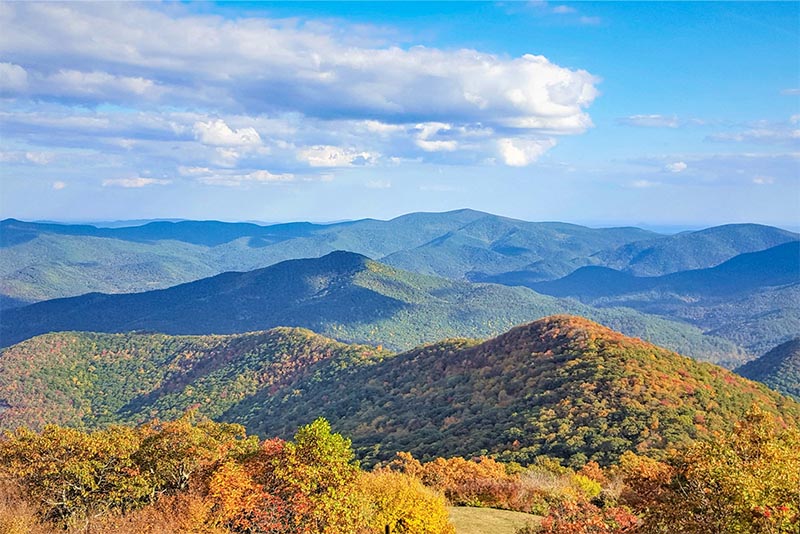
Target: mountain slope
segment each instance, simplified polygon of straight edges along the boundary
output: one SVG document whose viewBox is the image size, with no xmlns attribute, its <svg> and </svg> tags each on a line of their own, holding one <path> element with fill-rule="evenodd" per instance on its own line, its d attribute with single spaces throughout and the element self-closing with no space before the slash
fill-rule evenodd
<svg viewBox="0 0 800 534">
<path fill-rule="evenodd" d="M 331 224 L 294 223 L 263 226 L 254 224 L 207 221 L 154 222 L 134 227 L 98 228 L 93 226 L 28 223 L 11 219 L 0 222 L 0 292 L 2 304 L 27 303 L 94 292 L 134 292 L 167 287 L 224 272 L 253 270 L 291 259 L 321 256 L 336 250 L 346 250 L 377 258 L 416 248 L 438 239 L 464 231 L 482 240 L 476 244 L 489 259 L 470 263 L 455 257 L 431 259 L 421 256 L 413 262 L 420 272 L 436 273 L 442 270 L 442 259 L 449 265 L 467 265 L 454 270 L 454 277 L 463 278 L 465 270 L 497 268 L 519 256 L 531 255 L 524 247 L 543 250 L 535 253 L 537 258 L 545 252 L 556 261 L 637 239 L 651 238 L 654 234 L 637 229 L 594 229 L 555 223 L 528 223 L 466 209 L 442 213 L 414 213 L 383 221 L 369 219 Z M 507 236 L 499 239 L 489 236 L 494 231 Z"/>
<path fill-rule="evenodd" d="M 291 428 L 320 414 L 335 422 L 334 427 L 352 436 L 354 444 L 369 461 L 390 459 L 397 450 L 412 450 L 416 456 L 431 458 L 441 454 L 468 456 L 501 452 L 504 458 L 530 463 L 539 454 L 552 455 L 580 465 L 588 459 L 611 463 L 625 450 L 654 453 L 727 428 L 755 401 L 790 424 L 800 424 L 800 404 L 716 366 L 700 363 L 636 339 L 629 338 L 580 317 L 555 316 L 524 325 L 488 341 L 450 340 L 415 349 L 328 381 L 293 385 L 293 394 L 255 395 L 228 410 L 223 418 L 244 422 L 251 431 L 286 434 Z"/>
<path fill-rule="evenodd" d="M 229 336 L 167 336 L 159 334 L 105 334 L 70 332 L 42 335 L 0 352 L 0 428 L 26 424 L 38 427 L 47 422 L 92 428 L 119 422 L 136 423 L 155 417 L 171 418 L 191 407 L 220 421 L 240 422 L 263 435 L 291 436 L 298 426 L 324 415 L 337 430 L 352 436 L 358 452 L 367 463 L 391 459 L 396 451 L 407 450 L 424 459 L 440 456 L 491 454 L 527 463 L 544 453 L 578 464 L 590 459 L 609 464 L 627 449 L 660 457 L 665 449 L 728 428 L 754 402 L 789 424 L 800 424 L 800 404 L 714 365 L 700 363 L 636 339 L 629 338 L 580 317 L 554 316 L 521 326 L 488 341 L 450 339 L 394 355 L 372 347 L 345 345 L 301 329 L 287 328 Z"/>
<path fill-rule="evenodd" d="M 584 267 L 559 280 L 527 284 L 536 291 L 560 297 L 574 297 L 591 306 L 624 306 L 646 313 L 686 321 L 707 333 L 723 337 L 745 348 L 753 355 L 760 354 L 779 343 L 800 333 L 800 241 L 791 241 L 763 251 L 742 254 L 713 268 L 682 272 L 656 277 L 636 277 L 631 274 L 601 267 Z"/>
<path fill-rule="evenodd" d="M 303 329 L 277 328 L 269 331 L 225 336 L 170 336 L 159 334 L 108 334 L 69 332 L 42 335 L 6 349 L 0 354 L 0 428 L 12 428 L 21 424 L 41 429 L 46 423 L 93 428 L 112 423 L 140 423 L 155 417 L 165 419 L 178 417 L 191 407 L 199 407 L 204 416 L 217 417 L 230 407 L 260 390 L 274 390 L 282 384 L 292 384 L 313 371 L 326 359 L 336 359 L 338 368 L 352 366 L 356 362 L 378 361 L 389 353 L 372 347 L 342 344 Z"/>
<path fill-rule="evenodd" d="M 476 281 L 482 281 L 484 277 L 524 267 L 534 270 L 538 279 L 552 279 L 564 275 L 585 264 L 589 256 L 603 249 L 654 237 L 658 234 L 635 228 L 618 228 L 594 229 L 572 224 L 549 222 L 534 223 L 487 215 L 418 247 L 400 251 L 385 257 L 381 261 L 402 269 L 452 278 L 466 278 Z"/>
<path fill-rule="evenodd" d="M 264 267 L 289 259 L 321 256 L 336 250 L 349 250 L 378 258 L 403 248 L 414 247 L 487 214 L 467 209 L 443 213 L 413 213 L 389 221 L 365 220 L 324 225 L 294 223 L 263 226 L 253 224 L 207 221 L 155 222 L 136 227 L 98 228 L 92 226 L 30 223 L 8 219 L 0 222 L 0 295 L 4 306 L 79 295 L 90 292 L 132 292 L 163 288 L 229 271 L 246 271 Z"/>
<path fill-rule="evenodd" d="M 704 269 L 685 271 L 657 277 L 639 277 L 604 267 L 584 267 L 559 280 L 530 284 L 532 288 L 540 292 L 556 296 L 575 296 L 589 299 L 622 295 L 628 293 L 651 292 L 673 293 L 698 297 L 712 297 L 750 292 L 764 287 L 779 286 L 800 282 L 800 241 L 792 241 L 761 251 L 739 255 L 715 267 Z"/>
<path fill-rule="evenodd" d="M 645 240 L 627 244 L 615 249 L 601 251 L 593 257 L 594 263 L 619 270 L 623 270 L 637 276 L 657 276 L 682 271 L 712 267 L 743 253 L 754 252 L 767 249 L 786 242 L 800 239 L 800 235 L 778 228 L 754 224 L 729 224 L 692 232 L 685 232 L 652 240 Z"/>
<path fill-rule="evenodd" d="M 759 358 L 748 363 L 736 369 L 736 373 L 755 381 L 761 382 L 780 392 L 800 400 L 800 337 L 788 341 L 774 348 Z"/>
<path fill-rule="evenodd" d="M 231 272 L 162 290 L 122 295 L 92 294 L 43 302 L 5 311 L 0 322 L 0 344 L 7 346 L 39 334 L 55 331 L 79 330 L 104 332 L 155 331 L 172 334 L 226 334 L 268 329 L 277 326 L 305 327 L 343 341 L 379 344 L 395 349 L 407 349 L 422 343 L 457 335 L 484 337 L 497 334 L 517 324 L 555 313 L 570 313 L 584 315 L 632 335 L 639 336 L 702 359 L 732 364 L 744 356 L 736 346 L 717 338 L 706 336 L 689 326 L 623 309 L 594 309 L 571 300 L 563 300 L 538 294 L 528 289 L 454 281 L 401 271 L 353 253 L 335 252 L 321 258 L 287 261 L 262 269 L 243 273 Z"/>
</svg>

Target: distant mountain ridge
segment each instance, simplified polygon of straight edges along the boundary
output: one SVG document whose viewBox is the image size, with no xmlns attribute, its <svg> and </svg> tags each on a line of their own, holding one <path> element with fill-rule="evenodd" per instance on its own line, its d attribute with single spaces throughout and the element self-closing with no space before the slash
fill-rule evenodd
<svg viewBox="0 0 800 534">
<path fill-rule="evenodd" d="M 413 213 L 385 221 L 366 219 L 329 224 L 300 222 L 271 225 L 209 221 L 159 221 L 133 227 L 102 227 L 23 222 L 8 218 L 0 223 L 0 303 L 3 307 L 93 292 L 132 292 L 163 288 L 229 271 L 245 271 L 264 267 L 289 259 L 318 257 L 336 250 L 354 251 L 406 270 L 472 281 L 489 281 L 487 277 L 502 276 L 494 282 L 517 284 L 560 278 L 585 265 L 602 265 L 620 269 L 647 264 L 659 274 L 679 269 L 711 267 L 741 253 L 762 250 L 790 240 L 800 239 L 798 234 L 760 225 L 731 225 L 671 236 L 664 236 L 636 228 L 608 228 L 596 229 L 563 223 L 533 223 L 466 209 L 442 213 Z M 501 278 L 504 273 L 515 280 Z"/>
<path fill-rule="evenodd" d="M 247 272 L 229 272 L 167 289 L 131 294 L 92 294 L 43 302 L 4 311 L 0 326 L 0 344 L 7 346 L 36 335 L 54 331 L 78 330 L 103 332 L 152 331 L 174 334 L 224 334 L 263 330 L 278 326 L 305 327 L 342 341 L 379 344 L 395 349 L 407 349 L 419 344 L 457 335 L 479 337 L 495 335 L 517 324 L 557 313 L 581 314 L 631 334 L 646 338 L 699 358 L 731 365 L 743 361 L 744 355 L 734 344 L 702 333 L 689 326 L 623 309 L 594 309 L 572 300 L 562 300 L 538 294 L 528 289 L 450 280 L 402 271 L 354 253 L 339 251 L 319 258 L 287 261 L 265 268 Z"/>
<path fill-rule="evenodd" d="M 743 365 L 735 370 L 736 373 L 756 381 L 762 382 L 775 390 L 792 397 L 800 402 L 800 336 L 779 345 L 760 357 Z"/>
<path fill-rule="evenodd" d="M 742 254 L 711 268 L 692 270 L 654 277 L 640 277 L 605 267 L 583 267 L 558 280 L 530 284 L 531 288 L 543 293 L 555 296 L 573 296 L 593 298 L 605 297 L 638 292 L 659 291 L 693 295 L 707 295 L 712 296 L 750 292 L 761 287 L 780 286 L 800 282 L 800 241 L 792 241 L 762 251 Z"/>
<path fill-rule="evenodd" d="M 800 241 L 792 241 L 762 251 L 742 254 L 714 267 L 654 277 L 636 277 L 628 273 L 601 267 L 584 267 L 559 280 L 525 284 L 539 292 L 555 296 L 577 298 L 586 304 L 594 306 L 624 306 L 646 313 L 683 320 L 711 334 L 722 336 L 744 347 L 753 354 L 759 354 L 781 342 L 800 333 Z"/>
<path fill-rule="evenodd" d="M 553 316 L 520 326 L 489 340 L 448 339 L 396 354 L 366 346 L 341 344 L 304 329 L 290 328 L 222 336 L 172 336 L 157 334 L 52 333 L 36 337 L 0 351 L 0 428 L 24 424 L 39 427 L 47 421 L 87 428 L 173 417 L 192 407 L 218 420 L 244 423 L 249 431 L 268 436 L 289 436 L 300 426 L 322 415 L 338 430 L 350 436 L 366 464 L 392 459 L 396 451 L 405 450 L 424 460 L 439 456 L 495 454 L 504 459 L 529 463 L 543 453 L 577 466 L 590 459 L 608 465 L 627 449 L 659 457 L 669 448 L 728 429 L 753 402 L 789 424 L 800 424 L 800 404 L 716 366 L 694 361 L 637 339 L 627 337 L 580 317 Z"/>
</svg>

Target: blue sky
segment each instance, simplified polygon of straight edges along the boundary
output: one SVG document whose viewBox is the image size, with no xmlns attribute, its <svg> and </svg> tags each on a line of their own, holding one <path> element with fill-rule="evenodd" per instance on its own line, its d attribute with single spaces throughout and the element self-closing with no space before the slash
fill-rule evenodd
<svg viewBox="0 0 800 534">
<path fill-rule="evenodd" d="M 531 2 L 303 3 L 6 3 L 0 8 L 0 217 L 70 221 L 171 218 L 275 221 L 386 218 L 413 211 L 439 211 L 467 207 L 530 220 L 559 220 L 597 225 L 622 224 L 700 226 L 744 221 L 800 227 L 800 3 L 746 2 Z"/>
</svg>

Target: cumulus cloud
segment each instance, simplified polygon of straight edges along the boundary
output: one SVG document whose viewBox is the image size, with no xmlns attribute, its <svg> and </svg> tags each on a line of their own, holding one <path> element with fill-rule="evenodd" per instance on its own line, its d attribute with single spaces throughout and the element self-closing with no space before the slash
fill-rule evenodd
<svg viewBox="0 0 800 534">
<path fill-rule="evenodd" d="M 69 69 L 61 69 L 54 73 L 39 79 L 35 89 L 35 93 L 53 96 L 72 96 L 95 97 L 99 99 L 113 101 L 123 99 L 128 95 L 144 96 L 155 98 L 160 94 L 161 90 L 153 80 L 135 76 L 119 76 L 100 71 L 93 71 L 89 72 Z"/>
<path fill-rule="evenodd" d="M 27 71 L 22 67 L 13 63 L 0 62 L 0 94 L 15 93 L 23 91 L 28 87 L 28 80 Z"/>
<path fill-rule="evenodd" d="M 165 185 L 172 182 L 169 180 L 140 177 L 131 177 L 129 178 L 109 179 L 103 180 L 102 185 L 106 187 L 139 188 L 151 185 Z"/>
<path fill-rule="evenodd" d="M 450 151 L 456 150 L 458 143 L 454 140 L 431 139 L 437 136 L 441 132 L 447 132 L 452 129 L 452 125 L 436 122 L 421 124 L 416 125 L 417 134 L 415 144 L 423 150 L 427 152 Z"/>
<path fill-rule="evenodd" d="M 254 128 L 250 127 L 233 130 L 221 119 L 207 122 L 196 122 L 194 125 L 194 131 L 195 135 L 200 142 L 207 145 L 222 146 L 232 147 L 233 146 L 251 146 L 261 144 L 261 139 L 259 134 Z"/>
<path fill-rule="evenodd" d="M 65 182 L 61 181 L 54 181 L 52 184 L 52 189 L 56 190 L 60 190 L 64 189 L 67 185 Z"/>
<path fill-rule="evenodd" d="M 563 67 L 540 55 L 502 56 L 469 49 L 447 50 L 420 46 L 400 47 L 375 39 L 352 39 L 350 30 L 312 21 L 271 19 L 260 17 L 230 19 L 191 13 L 186 7 L 127 3 L 6 3 L 0 11 L 0 58 L 0 93 L 12 96 L 21 105 L 0 112 L 4 132 L 27 150 L 29 140 L 57 149 L 93 151 L 105 163 L 137 173 L 142 161 L 155 162 L 162 174 L 183 167 L 239 169 L 241 174 L 263 167 L 301 175 L 307 167 L 334 168 L 408 161 L 451 163 L 497 162 L 515 166 L 530 164 L 555 143 L 554 137 L 579 134 L 593 126 L 588 111 L 597 95 L 598 78 L 584 70 Z M 553 6 L 553 13 L 577 17 L 568 6 Z"/>
<path fill-rule="evenodd" d="M 654 128 L 676 128 L 680 126 L 680 122 L 676 116 L 667 116 L 656 114 L 639 114 L 618 119 L 618 123 L 630 126 Z"/>
<path fill-rule="evenodd" d="M 556 144 L 554 139 L 540 139 L 533 140 L 529 139 L 509 138 L 504 138 L 497 141 L 497 146 L 501 159 L 506 165 L 518 167 L 526 166 L 536 161 L 542 155 Z"/>
<path fill-rule="evenodd" d="M 686 170 L 688 166 L 684 161 L 678 161 L 665 165 L 664 170 L 673 173 L 680 173 Z"/>
<path fill-rule="evenodd" d="M 471 50 L 442 50 L 417 46 L 413 48 L 352 46 L 323 25 L 302 25 L 260 18 L 228 20 L 211 16 L 181 16 L 178 10 L 162 10 L 134 4 L 77 4 L 11 3 L 0 14 L 0 24 L 5 30 L 0 52 L 23 69 L 36 66 L 43 79 L 62 80 L 74 88 L 84 85 L 103 102 L 109 95 L 97 88 L 108 86 L 129 93 L 129 97 L 148 96 L 162 103 L 214 105 L 224 109 L 246 109 L 249 114 L 283 110 L 321 117 L 339 116 L 401 123 L 427 116 L 433 121 L 445 117 L 451 122 L 479 122 L 573 133 L 591 125 L 585 110 L 597 96 L 597 79 L 586 71 L 564 68 L 541 56 L 527 54 L 513 59 Z M 87 73 L 76 67 L 87 64 L 97 65 L 97 70 Z M 57 83 L 47 85 L 57 94 Z"/>
<path fill-rule="evenodd" d="M 305 162 L 312 167 L 347 167 L 359 165 L 367 165 L 375 162 L 379 156 L 379 154 L 368 152 L 360 151 L 353 149 L 327 145 L 318 145 L 303 149 L 298 152 L 298 159 Z"/>
</svg>

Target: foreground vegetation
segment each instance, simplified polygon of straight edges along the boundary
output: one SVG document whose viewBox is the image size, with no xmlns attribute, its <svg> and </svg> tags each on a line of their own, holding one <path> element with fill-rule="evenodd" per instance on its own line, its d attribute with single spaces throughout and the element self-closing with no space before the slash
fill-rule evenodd
<svg viewBox="0 0 800 534">
<path fill-rule="evenodd" d="M 753 407 L 731 432 L 675 450 L 662 462 L 627 451 L 618 463 L 603 469 L 592 461 L 575 470 L 561 466 L 557 460 L 541 456 L 529 465 L 500 463 L 490 458 L 440 458 L 422 463 L 407 453 L 372 471 L 359 469 L 348 440 L 333 432 L 322 418 L 300 429 L 290 442 L 275 438 L 262 441 L 245 434 L 241 426 L 195 420 L 191 413 L 176 421 L 132 427 L 116 427 L 89 433 L 50 425 L 39 433 L 21 428 L 0 438 L 0 531 L 10 534 L 91 533 L 239 534 L 267 532 L 292 534 L 389 532 L 447 534 L 456 532 L 448 519 L 447 504 L 497 508 L 520 512 L 512 520 L 495 513 L 479 514 L 492 520 L 516 522 L 518 534 L 653 534 L 667 532 L 679 534 L 793 534 L 800 528 L 800 430 L 780 427 L 770 415 Z M 476 514 L 456 514 L 465 534 Z"/>
</svg>

